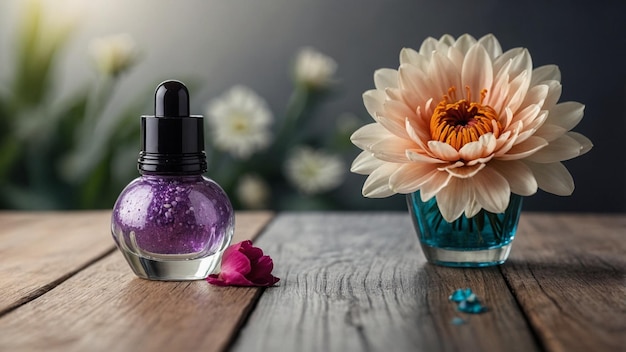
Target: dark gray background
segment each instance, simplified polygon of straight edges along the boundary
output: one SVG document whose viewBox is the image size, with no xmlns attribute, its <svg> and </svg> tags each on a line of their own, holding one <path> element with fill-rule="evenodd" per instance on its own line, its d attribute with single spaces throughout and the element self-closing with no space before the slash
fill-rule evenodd
<svg viewBox="0 0 626 352">
<path fill-rule="evenodd" d="M 248 85 L 267 100 L 275 114 L 280 114 L 292 89 L 287 68 L 298 48 L 312 46 L 334 58 L 338 62 L 339 92 L 319 113 L 320 121 L 331 121 L 344 112 L 352 112 L 366 120 L 368 115 L 362 104 L 361 93 L 373 87 L 373 71 L 383 67 L 397 68 L 399 51 L 404 47 L 417 48 L 426 37 L 450 33 L 456 37 L 467 32 L 477 37 L 494 32 L 505 50 L 519 46 L 529 48 L 535 66 L 555 63 L 562 71 L 563 94 L 560 101 L 574 100 L 586 104 L 585 117 L 575 130 L 589 137 L 595 146 L 589 154 L 565 163 L 575 179 L 576 189 L 571 197 L 559 197 L 541 192 L 525 200 L 525 209 L 567 211 L 626 211 L 626 103 L 626 1 L 582 1 L 550 0 L 531 1 L 403 0 L 372 1 L 352 0 L 271 0 L 151 1 L 95 0 L 90 2 L 70 1 L 66 7 L 80 10 L 82 20 L 60 72 L 60 91 L 70 91 L 83 80 L 93 78 L 93 72 L 85 62 L 86 47 L 92 37 L 128 31 L 142 48 L 142 62 L 124 80 L 116 97 L 121 105 L 165 78 L 202 79 L 203 88 L 192 95 L 192 110 L 202 113 L 206 102 L 236 84 Z M 348 186 L 342 190 L 352 209 L 377 208 L 404 209 L 404 197 L 398 196 L 381 200 L 361 199 L 360 190 L 365 176 L 349 175 Z M 14 23 L 18 0 L 0 3 L 1 36 L 0 45 L 8 45 L 7 35 Z M 0 64 L 0 75 L 8 66 Z"/>
</svg>

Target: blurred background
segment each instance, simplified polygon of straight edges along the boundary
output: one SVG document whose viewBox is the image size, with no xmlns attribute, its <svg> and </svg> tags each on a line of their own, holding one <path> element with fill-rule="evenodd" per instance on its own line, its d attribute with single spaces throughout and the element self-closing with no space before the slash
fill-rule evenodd
<svg viewBox="0 0 626 352">
<path fill-rule="evenodd" d="M 626 163 L 624 141 L 626 130 L 626 1 L 540 0 L 535 1 L 343 0 L 262 0 L 176 0 L 70 0 L 40 1 L 6 0 L 0 2 L 0 209 L 74 209 L 111 208 L 122 188 L 137 175 L 136 164 L 139 145 L 139 115 L 152 113 L 153 90 L 163 79 L 181 79 L 191 88 L 191 111 L 207 116 L 206 144 L 210 167 L 207 174 L 225 188 L 237 208 L 369 210 L 374 209 L 405 210 L 405 197 L 398 195 L 384 199 L 366 199 L 360 195 L 365 176 L 350 174 L 349 165 L 360 150 L 349 143 L 349 134 L 370 120 L 362 102 L 361 93 L 374 87 L 373 72 L 380 67 L 397 68 L 399 52 L 404 46 L 418 49 L 424 38 L 469 33 L 477 38 L 493 32 L 505 50 L 520 46 L 529 48 L 535 66 L 555 63 L 561 68 L 563 88 L 562 101 L 575 100 L 586 105 L 584 120 L 574 129 L 592 139 L 594 147 L 587 155 L 565 162 L 577 185 L 571 197 L 560 197 L 541 192 L 525 199 L 526 210 L 626 212 Z M 220 117 L 227 111 L 243 118 L 235 128 L 251 132 L 247 140 L 234 139 Z"/>
</svg>

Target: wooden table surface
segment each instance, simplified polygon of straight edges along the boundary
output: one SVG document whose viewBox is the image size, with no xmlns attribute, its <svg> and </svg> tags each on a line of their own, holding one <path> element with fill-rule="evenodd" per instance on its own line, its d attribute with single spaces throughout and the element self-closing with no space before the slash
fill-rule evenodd
<svg viewBox="0 0 626 352">
<path fill-rule="evenodd" d="M 234 243 L 244 239 L 255 239 L 255 243 L 274 259 L 274 274 L 282 279 L 277 286 L 269 288 L 215 287 L 203 280 L 190 282 L 155 282 L 136 278 L 114 245 L 109 231 L 110 212 L 0 212 L 0 351 L 386 351 L 626 351 L 626 215 L 523 213 L 509 260 L 503 266 L 478 269 L 443 268 L 426 263 L 407 213 L 237 213 Z M 447 298 L 455 289 L 470 287 L 489 309 L 486 313 L 474 315 L 461 314 Z"/>
</svg>

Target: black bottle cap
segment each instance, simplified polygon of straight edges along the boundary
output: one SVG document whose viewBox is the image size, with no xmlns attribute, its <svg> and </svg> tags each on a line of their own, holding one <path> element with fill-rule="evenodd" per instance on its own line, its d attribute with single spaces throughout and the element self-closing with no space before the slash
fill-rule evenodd
<svg viewBox="0 0 626 352">
<path fill-rule="evenodd" d="M 203 117 L 199 115 L 189 115 L 189 93 L 185 85 L 180 81 L 170 80 L 162 83 L 155 90 L 155 116 L 141 116 L 141 150 L 138 161 L 138 169 L 143 174 L 144 172 L 167 175 L 187 175 L 204 173 L 207 169 L 206 157 L 204 150 Z"/>
</svg>

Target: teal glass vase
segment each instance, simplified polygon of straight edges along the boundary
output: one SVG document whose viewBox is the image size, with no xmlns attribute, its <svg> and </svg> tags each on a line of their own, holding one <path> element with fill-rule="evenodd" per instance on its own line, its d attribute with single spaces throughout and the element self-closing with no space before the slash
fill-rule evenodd
<svg viewBox="0 0 626 352">
<path fill-rule="evenodd" d="M 492 213 L 482 209 L 473 218 L 468 218 L 463 215 L 459 218 L 451 222 L 446 221 L 439 210 L 435 196 L 426 202 L 422 202 L 419 191 L 407 195 L 407 205 L 424 254 L 428 261 L 438 265 L 460 267 L 481 267 L 497 265 L 504 263 L 508 257 L 518 224 L 522 206 L 522 197 L 512 193 L 509 204 L 504 213 Z"/>
</svg>

